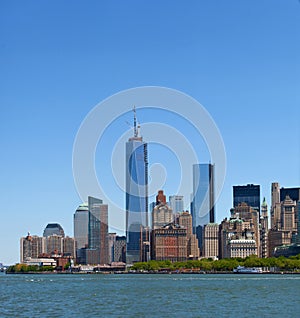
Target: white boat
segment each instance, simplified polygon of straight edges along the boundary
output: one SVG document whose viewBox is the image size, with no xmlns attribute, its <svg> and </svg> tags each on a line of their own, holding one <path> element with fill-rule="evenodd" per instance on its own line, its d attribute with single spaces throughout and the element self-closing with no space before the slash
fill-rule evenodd
<svg viewBox="0 0 300 318">
<path fill-rule="evenodd" d="M 262 268 L 258 267 L 250 267 L 238 266 L 237 268 L 233 269 L 233 273 L 244 274 L 258 274 L 263 273 Z"/>
</svg>

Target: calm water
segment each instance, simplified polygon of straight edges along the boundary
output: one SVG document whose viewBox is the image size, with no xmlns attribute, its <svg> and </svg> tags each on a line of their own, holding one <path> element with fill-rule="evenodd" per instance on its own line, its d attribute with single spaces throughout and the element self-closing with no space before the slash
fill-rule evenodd
<svg viewBox="0 0 300 318">
<path fill-rule="evenodd" d="M 300 307 L 300 275 L 149 275 L 50 275 L 10 275 L 0 274 L 0 317 L 122 317 L 258 317 L 299 317 Z"/>
</svg>

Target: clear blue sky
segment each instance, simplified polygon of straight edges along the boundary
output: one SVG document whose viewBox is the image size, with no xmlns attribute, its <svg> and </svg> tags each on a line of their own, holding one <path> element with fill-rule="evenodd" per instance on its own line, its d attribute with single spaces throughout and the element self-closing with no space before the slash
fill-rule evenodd
<svg viewBox="0 0 300 318">
<path fill-rule="evenodd" d="M 300 4 L 298 0 L 267 0 L 245 1 L 235 0 L 165 1 L 10 1 L 0 2 L 0 88 L 1 122 L 0 131 L 1 161 L 1 182 L 0 261 L 9 264 L 19 261 L 19 239 L 29 231 L 39 236 L 48 222 L 59 222 L 63 227 L 67 235 L 73 236 L 73 213 L 81 202 L 74 185 L 72 171 L 72 151 L 74 139 L 82 120 L 95 105 L 118 91 L 138 86 L 151 85 L 170 87 L 187 93 L 204 105 L 216 122 L 224 139 L 227 156 L 227 170 L 225 186 L 217 206 L 217 220 L 221 221 L 228 214 L 232 204 L 232 185 L 252 183 L 261 184 L 262 194 L 270 202 L 270 183 L 275 180 L 285 187 L 300 185 L 299 107 L 300 103 Z M 142 112 L 140 122 L 148 121 Z M 120 129 L 121 134 L 128 128 L 125 124 Z M 154 147 L 152 160 L 156 159 Z"/>
</svg>

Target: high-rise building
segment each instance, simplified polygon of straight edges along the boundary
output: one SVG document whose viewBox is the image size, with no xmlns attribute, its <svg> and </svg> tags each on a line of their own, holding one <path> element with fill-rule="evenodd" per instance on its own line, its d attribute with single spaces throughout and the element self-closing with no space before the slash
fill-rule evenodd
<svg viewBox="0 0 300 318">
<path fill-rule="evenodd" d="M 258 211 L 243 202 L 236 207 L 231 210 L 231 216 L 229 220 L 226 217 L 222 222 L 220 228 L 220 247 L 219 252 L 220 258 L 240 257 L 244 257 L 249 256 L 253 254 L 259 256 L 260 246 L 260 237 L 259 226 Z"/>
<path fill-rule="evenodd" d="M 298 202 L 300 199 L 300 187 L 290 188 L 286 188 L 282 187 L 280 190 L 280 202 L 284 201 L 287 196 L 290 197 L 291 200 Z"/>
<path fill-rule="evenodd" d="M 271 186 L 271 209 L 278 203 L 280 203 L 280 190 L 279 183 L 277 182 L 273 182 Z"/>
<path fill-rule="evenodd" d="M 199 244 L 199 248 L 202 249 L 202 230 L 204 225 L 210 223 L 215 223 L 214 194 L 214 165 L 210 164 L 193 164 L 193 188 L 192 201 L 191 208 L 192 206 L 193 227 L 194 233 L 196 233 Z"/>
<path fill-rule="evenodd" d="M 247 203 L 247 205 L 251 207 L 257 211 L 260 215 L 260 203 L 261 205 L 260 196 L 260 185 L 247 184 L 249 185 L 241 186 L 233 186 L 233 206 L 236 207 L 240 204 L 243 203 Z"/>
<path fill-rule="evenodd" d="M 125 263 L 126 261 L 126 237 L 124 236 L 117 236 L 116 239 L 114 247 L 114 262 L 121 262 Z"/>
<path fill-rule="evenodd" d="M 273 257 L 275 250 L 278 256 L 281 253 L 289 253 L 294 248 L 289 246 L 290 244 L 299 242 L 299 209 L 300 189 L 299 187 L 291 188 L 280 188 L 278 182 L 273 182 L 271 188 L 272 203 L 271 208 L 271 229 L 268 234 L 268 255 Z M 283 245 L 287 245 L 284 248 Z"/>
<path fill-rule="evenodd" d="M 203 251 L 202 255 L 206 258 L 210 258 L 217 259 L 219 258 L 219 225 L 215 223 L 210 223 L 204 226 L 203 235 Z"/>
<path fill-rule="evenodd" d="M 174 214 L 178 213 L 179 212 L 183 212 L 184 210 L 184 202 L 183 198 L 185 197 L 178 195 L 171 195 L 173 196 L 169 196 L 169 205 L 171 208 Z"/>
<path fill-rule="evenodd" d="M 281 209 L 281 226 L 282 230 L 293 232 L 297 232 L 296 215 L 297 203 L 294 201 L 287 195 L 283 201 L 282 200 Z"/>
<path fill-rule="evenodd" d="M 89 216 L 88 203 L 83 203 L 78 207 L 74 214 L 74 237 L 76 241 L 77 249 L 84 248 L 88 246 L 88 224 Z"/>
<path fill-rule="evenodd" d="M 71 259 L 75 259 L 76 255 L 76 250 L 75 245 L 76 247 L 75 239 L 72 237 L 70 237 L 66 236 L 66 237 L 62 239 L 63 249 L 63 256 L 73 258 Z"/>
<path fill-rule="evenodd" d="M 126 236 L 127 240 L 126 259 L 126 263 L 132 263 L 140 260 L 141 243 L 140 234 L 144 227 L 148 227 L 148 162 L 147 143 L 143 142 L 143 138 L 139 134 L 139 128 L 136 122 L 136 113 L 134 108 L 134 135 L 130 138 L 126 144 L 126 225 Z"/>
<path fill-rule="evenodd" d="M 76 259 L 77 263 L 85 263 L 84 259 L 83 258 L 83 249 L 88 247 L 88 222 L 89 218 L 88 203 L 83 203 L 78 207 L 74 214 L 73 224 L 74 226 L 74 236 L 76 244 Z"/>
<path fill-rule="evenodd" d="M 292 235 L 291 231 L 279 229 L 271 229 L 268 233 L 268 257 L 273 257 L 275 248 L 284 245 L 290 245 L 292 241 Z"/>
<path fill-rule="evenodd" d="M 25 260 L 29 258 L 38 258 L 39 256 L 40 255 L 44 253 L 45 249 L 45 238 L 34 235 L 30 235 L 30 232 L 26 237 L 22 237 L 20 240 L 20 263 L 24 263 Z"/>
<path fill-rule="evenodd" d="M 89 220 L 88 223 L 88 246 L 87 257 L 86 262 L 90 264 L 108 264 L 108 207 L 105 203 L 104 205 L 102 200 L 92 197 L 88 197 Z M 91 257 L 89 260 L 89 255 Z"/>
<path fill-rule="evenodd" d="M 266 200 L 264 197 L 261 207 L 260 227 L 260 238 L 261 242 L 260 247 L 260 257 L 264 258 L 268 257 L 268 231 L 269 227 L 268 222 L 268 206 L 266 202 Z"/>
<path fill-rule="evenodd" d="M 43 237 L 45 237 L 53 235 L 57 235 L 62 237 L 66 236 L 65 235 L 64 231 L 61 225 L 57 223 L 49 223 L 44 230 L 43 235 Z"/>
<path fill-rule="evenodd" d="M 117 234 L 115 233 L 109 233 L 108 236 L 108 263 L 110 264 L 115 261 L 114 258 L 114 251 L 116 240 Z"/>
<path fill-rule="evenodd" d="M 46 237 L 46 247 L 45 252 L 48 254 L 63 254 L 63 240 L 62 242 L 63 237 L 59 235 L 55 234 L 51 235 Z"/>
<path fill-rule="evenodd" d="M 193 234 L 192 215 L 187 211 L 179 213 L 178 214 L 178 223 L 181 228 L 185 228 L 187 231 L 187 258 L 190 259 L 198 259 L 200 255 L 198 244 L 198 240 L 196 236 L 196 234 Z"/>
<path fill-rule="evenodd" d="M 156 197 L 156 206 L 153 208 L 152 213 L 152 229 L 156 229 L 161 227 L 173 221 L 173 213 L 170 207 L 167 205 L 166 200 L 166 196 L 164 195 L 162 190 L 158 190 L 158 194 Z"/>
<path fill-rule="evenodd" d="M 273 182 L 271 188 L 272 203 L 271 208 L 271 228 L 276 229 L 282 229 L 283 225 L 282 224 L 283 219 L 282 216 L 282 205 L 284 201 L 288 198 L 297 203 L 300 199 L 300 187 L 290 188 L 284 188 L 283 186 L 281 189 L 278 182 Z M 296 224 L 298 222 L 297 209 L 296 207 L 295 216 L 295 220 Z"/>
</svg>

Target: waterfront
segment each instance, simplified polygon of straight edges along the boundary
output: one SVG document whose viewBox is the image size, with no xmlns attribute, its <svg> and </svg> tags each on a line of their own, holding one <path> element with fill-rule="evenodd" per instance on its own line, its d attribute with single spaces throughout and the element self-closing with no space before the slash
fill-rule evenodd
<svg viewBox="0 0 300 318">
<path fill-rule="evenodd" d="M 1 317 L 96 317 L 100 316 L 107 317 L 233 317 L 241 316 L 248 317 L 255 315 L 262 317 L 297 317 L 300 309 L 298 294 L 300 290 L 300 275 L 235 275 L 231 274 L 221 275 L 180 275 L 119 275 L 115 274 L 109 275 L 55 275 L 51 274 L 37 275 L 10 275 L 0 274 L 0 287 L 1 303 L 0 307 Z"/>
</svg>

